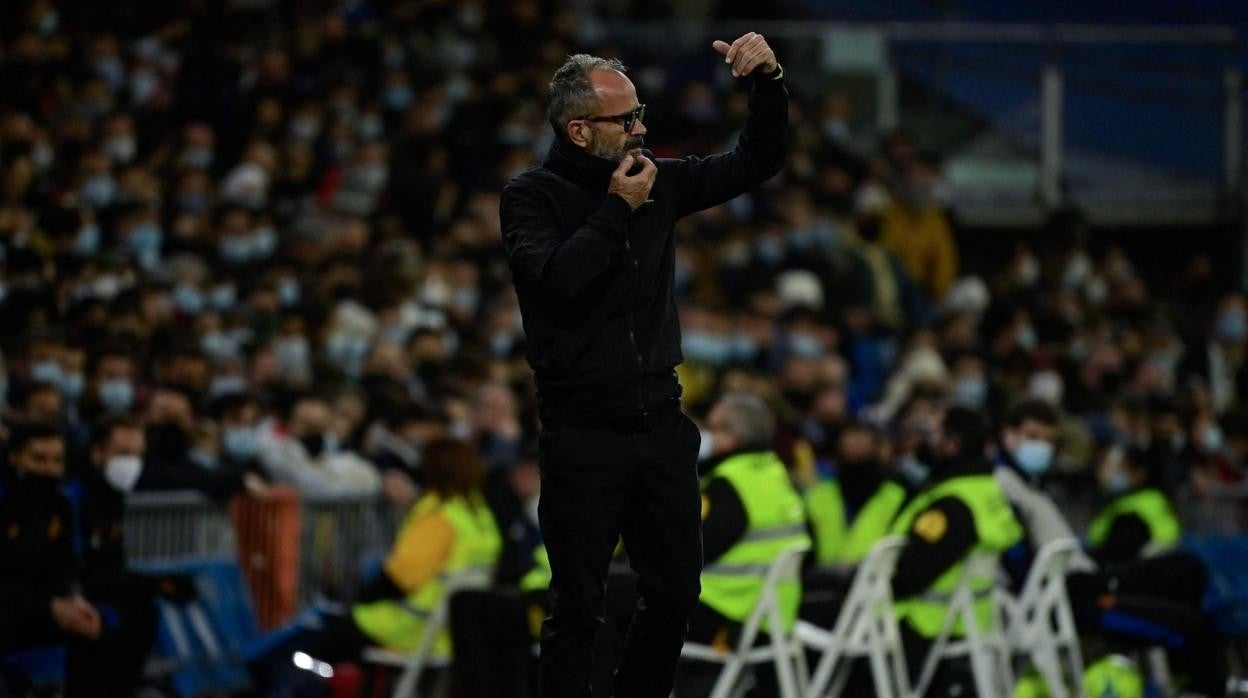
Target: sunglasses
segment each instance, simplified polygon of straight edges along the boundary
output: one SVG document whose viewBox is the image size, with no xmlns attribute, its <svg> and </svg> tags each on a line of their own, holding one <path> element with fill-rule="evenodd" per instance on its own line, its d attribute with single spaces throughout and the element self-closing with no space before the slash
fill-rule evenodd
<svg viewBox="0 0 1248 698">
<path fill-rule="evenodd" d="M 644 121 L 646 105 L 642 104 L 637 108 L 627 113 L 613 116 L 590 117 L 586 115 L 582 120 L 593 122 L 612 122 L 620 124 L 626 133 L 631 133 L 634 124 L 639 121 Z"/>
</svg>

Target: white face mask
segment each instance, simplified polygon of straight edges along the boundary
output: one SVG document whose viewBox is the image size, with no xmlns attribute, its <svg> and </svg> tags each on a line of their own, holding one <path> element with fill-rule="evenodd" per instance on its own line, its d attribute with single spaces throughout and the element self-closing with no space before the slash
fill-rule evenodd
<svg viewBox="0 0 1248 698">
<path fill-rule="evenodd" d="M 142 471 L 142 459 L 137 456 L 114 456 L 107 461 L 104 468 L 104 476 L 107 482 L 120 492 L 127 493 L 133 491 Z"/>
<path fill-rule="evenodd" d="M 701 439 L 697 459 L 698 462 L 702 462 L 712 457 L 713 453 L 713 436 L 712 432 L 705 430 L 700 430 Z"/>
</svg>

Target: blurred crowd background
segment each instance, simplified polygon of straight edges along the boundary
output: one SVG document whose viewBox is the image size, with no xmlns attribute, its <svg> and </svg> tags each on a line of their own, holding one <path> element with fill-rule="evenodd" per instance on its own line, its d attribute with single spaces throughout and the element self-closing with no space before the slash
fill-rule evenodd
<svg viewBox="0 0 1248 698">
<path fill-rule="evenodd" d="M 617 3 L 592 15 L 581 6 L 523 0 L 516 2 L 6 3 L 0 14 L 0 232 L 3 420 L 58 419 L 70 437 L 71 467 L 83 465 L 93 423 L 109 414 L 134 414 L 148 432 L 140 489 L 196 488 L 218 499 L 277 480 L 319 496 L 383 493 L 402 506 L 419 487 L 421 444 L 440 432 L 476 442 L 491 471 L 510 472 L 532 452 L 538 422 L 519 314 L 499 243 L 498 192 L 505 179 L 541 160 L 553 137 L 543 117 L 545 82 L 568 53 L 584 50 L 623 57 L 647 104 L 648 146 L 664 157 L 729 148 L 745 114 L 745 90 L 717 72 L 708 46 L 680 62 L 654 62 L 635 38 L 620 40 L 611 20 L 675 19 L 700 8 L 724 20 L 765 12 L 720 5 Z M 951 202 L 942 156 L 923 132 L 881 131 L 859 115 L 852 94 L 794 79 L 791 159 L 783 174 L 755 193 L 682 222 L 676 275 L 682 303 L 685 407 L 696 415 L 727 389 L 760 393 L 783 417 L 782 453 L 799 470 L 832 452 L 840 425 L 863 418 L 889 435 L 883 463 L 902 464 L 924 411 L 943 400 L 983 409 L 994 419 L 1024 396 L 1048 400 L 1064 411 L 1059 475 L 1086 479 L 1104 446 L 1120 441 L 1170 443 L 1169 485 L 1201 494 L 1242 485 L 1248 449 L 1244 354 L 1248 325 L 1233 224 L 1127 228 L 1099 223 L 1076 206 L 1051 206 L 1030 225 L 967 225 Z M 800 75 L 798 43 L 776 38 L 777 54 Z M 811 18 L 815 10 L 792 6 L 774 14 Z"/>
</svg>

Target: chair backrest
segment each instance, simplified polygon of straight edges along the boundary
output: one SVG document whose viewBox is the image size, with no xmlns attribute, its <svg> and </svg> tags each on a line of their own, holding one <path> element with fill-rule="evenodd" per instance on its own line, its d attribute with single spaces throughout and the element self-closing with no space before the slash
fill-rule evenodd
<svg viewBox="0 0 1248 698">
<path fill-rule="evenodd" d="M 905 541 L 901 536 L 891 535 L 883 538 L 874 545 L 858 567 L 833 630 L 834 637 L 852 638 L 851 643 L 861 646 L 869 630 L 873 612 L 892 613 L 891 579 Z"/>
<path fill-rule="evenodd" d="M 782 583 L 799 582 L 803 557 L 811 548 L 809 541 L 802 540 L 794 543 L 781 550 L 772 562 L 765 578 L 763 588 L 757 604 L 748 617 L 742 631 L 740 642 L 742 646 L 747 647 L 752 645 L 759 629 L 764 621 L 768 622 L 773 632 L 782 627 L 779 597 L 779 588 Z"/>
<path fill-rule="evenodd" d="M 1066 602 L 1065 579 L 1074 555 L 1078 550 L 1078 542 L 1073 539 L 1057 539 L 1045 544 L 1038 552 L 1023 588 L 1016 601 L 1019 616 L 1018 620 L 1024 624 L 1024 629 L 1030 629 L 1032 625 L 1040 622 L 1060 604 Z"/>
</svg>

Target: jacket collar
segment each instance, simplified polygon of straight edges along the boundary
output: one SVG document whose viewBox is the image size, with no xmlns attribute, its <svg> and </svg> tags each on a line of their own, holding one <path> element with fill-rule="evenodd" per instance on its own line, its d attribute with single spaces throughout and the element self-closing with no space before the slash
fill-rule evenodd
<svg viewBox="0 0 1248 698">
<path fill-rule="evenodd" d="M 561 138 L 556 138 L 543 165 L 562 178 L 583 187 L 596 190 L 605 190 L 618 164 L 614 161 L 592 155 L 581 148 Z"/>
</svg>

